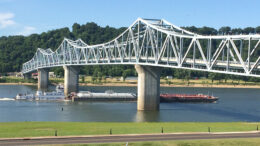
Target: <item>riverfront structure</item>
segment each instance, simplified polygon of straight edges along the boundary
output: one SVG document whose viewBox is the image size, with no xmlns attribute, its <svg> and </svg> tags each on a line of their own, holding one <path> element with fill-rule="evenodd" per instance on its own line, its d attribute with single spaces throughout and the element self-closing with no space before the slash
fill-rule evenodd
<svg viewBox="0 0 260 146">
<path fill-rule="evenodd" d="M 77 92 L 78 88 L 78 71 L 77 66 L 86 65 L 135 65 L 138 75 L 138 110 L 159 110 L 159 89 L 160 71 L 159 67 L 177 68 L 211 72 L 238 75 L 260 77 L 259 65 L 260 57 L 257 52 L 260 48 L 260 34 L 248 35 L 228 35 L 206 36 L 193 33 L 176 26 L 162 19 L 146 19 L 138 18 L 130 27 L 112 41 L 102 44 L 92 45 L 88 45 L 81 40 L 73 41 L 65 38 L 61 44 L 55 52 L 50 49 L 45 50 L 39 48 L 31 60 L 23 64 L 22 72 L 25 74 L 36 71 L 39 71 L 39 89 L 46 88 L 48 84 L 47 69 L 53 67 L 63 66 L 65 73 L 65 94 L 72 92 Z"/>
<path fill-rule="evenodd" d="M 79 68 L 76 66 L 63 66 L 64 70 L 64 94 L 67 96 L 69 93 L 74 92 L 78 92 L 78 83 L 79 77 L 78 79 Z"/>
</svg>

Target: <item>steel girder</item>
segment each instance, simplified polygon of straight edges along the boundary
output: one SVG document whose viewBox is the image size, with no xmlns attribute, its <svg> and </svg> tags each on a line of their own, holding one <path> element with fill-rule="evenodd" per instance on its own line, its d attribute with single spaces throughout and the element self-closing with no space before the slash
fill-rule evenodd
<svg viewBox="0 0 260 146">
<path fill-rule="evenodd" d="M 172 24 L 162 19 L 146 19 L 138 18 L 130 27 L 117 37 L 111 41 L 103 44 L 93 45 L 88 45 L 81 40 L 81 39 L 74 41 L 65 38 L 61 44 L 55 52 L 50 49 L 45 50 L 39 48 L 31 60 L 23 64 L 22 73 L 26 73 L 34 71 L 41 68 L 48 68 L 67 65 L 94 65 L 123 64 L 128 65 L 137 64 L 144 65 L 187 69 L 212 72 L 239 75 L 260 77 L 259 65 L 260 63 L 260 58 L 259 54 L 260 50 L 260 34 L 248 35 L 228 35 L 206 36 L 196 34 L 183 29 Z"/>
</svg>

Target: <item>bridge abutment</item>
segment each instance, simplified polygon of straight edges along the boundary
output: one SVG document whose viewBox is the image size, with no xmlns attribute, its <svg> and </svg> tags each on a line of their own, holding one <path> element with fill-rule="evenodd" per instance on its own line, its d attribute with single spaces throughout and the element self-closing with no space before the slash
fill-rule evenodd
<svg viewBox="0 0 260 146">
<path fill-rule="evenodd" d="M 137 109 L 140 110 L 159 110 L 160 98 L 160 78 L 161 70 L 159 67 L 143 66 L 139 65 L 135 65 L 136 70 L 138 74 L 138 93 Z"/>
<path fill-rule="evenodd" d="M 64 92 L 65 96 L 67 96 L 72 92 L 78 92 L 78 82 L 79 78 L 78 76 L 79 72 L 79 68 L 74 66 L 63 66 L 64 70 Z"/>
<path fill-rule="evenodd" d="M 48 88 L 49 76 L 49 70 L 47 69 L 38 69 L 38 90 L 46 90 Z"/>
</svg>

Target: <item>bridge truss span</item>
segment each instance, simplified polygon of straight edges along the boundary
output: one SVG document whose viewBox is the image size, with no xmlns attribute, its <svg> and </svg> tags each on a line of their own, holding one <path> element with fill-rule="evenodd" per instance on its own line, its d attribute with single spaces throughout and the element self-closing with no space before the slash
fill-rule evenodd
<svg viewBox="0 0 260 146">
<path fill-rule="evenodd" d="M 55 52 L 50 49 L 38 49 L 32 59 L 22 65 L 22 73 L 28 73 L 43 68 L 48 68 L 60 66 L 81 65 L 106 65 L 119 64 L 132 65 L 136 64 L 143 65 L 187 69 L 212 72 L 239 75 L 260 77 L 260 34 L 248 35 L 227 35 L 207 36 L 196 34 L 176 26 L 163 19 L 145 19 L 139 18 L 121 34 L 112 40 L 106 43 L 94 45 L 88 45 L 80 39 L 75 41 L 65 38 Z"/>
</svg>

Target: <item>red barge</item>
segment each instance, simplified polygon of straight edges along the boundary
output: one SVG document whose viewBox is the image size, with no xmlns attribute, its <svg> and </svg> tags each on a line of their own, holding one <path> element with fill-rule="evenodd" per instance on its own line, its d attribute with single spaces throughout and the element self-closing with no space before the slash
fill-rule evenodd
<svg viewBox="0 0 260 146">
<path fill-rule="evenodd" d="M 160 94 L 160 101 L 163 102 L 214 102 L 218 100 L 218 97 L 210 96 L 211 95 L 197 94 Z"/>
</svg>

